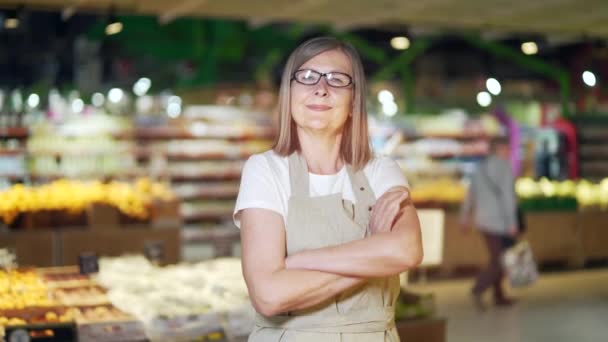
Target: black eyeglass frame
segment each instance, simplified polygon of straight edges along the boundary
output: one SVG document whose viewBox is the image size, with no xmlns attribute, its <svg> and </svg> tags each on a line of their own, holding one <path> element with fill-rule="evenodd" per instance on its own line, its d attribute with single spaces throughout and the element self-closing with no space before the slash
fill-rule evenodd
<svg viewBox="0 0 608 342">
<path fill-rule="evenodd" d="M 291 81 L 295 81 L 300 84 L 308 86 L 312 86 L 316 85 L 320 82 L 322 78 L 326 78 L 325 79 L 328 85 L 333 88 L 346 88 L 354 84 L 353 77 L 348 74 L 340 72 L 334 72 L 322 73 L 315 70 L 309 69 L 299 69 L 292 74 Z M 320 75 L 318 79 L 315 83 L 305 83 L 301 82 L 297 79 L 296 74 L 303 72 L 307 72 L 309 71 Z M 336 74 L 343 75 L 347 77 L 349 81 L 345 86 L 339 86 L 331 85 L 327 77 L 327 76 L 331 74 Z"/>
</svg>

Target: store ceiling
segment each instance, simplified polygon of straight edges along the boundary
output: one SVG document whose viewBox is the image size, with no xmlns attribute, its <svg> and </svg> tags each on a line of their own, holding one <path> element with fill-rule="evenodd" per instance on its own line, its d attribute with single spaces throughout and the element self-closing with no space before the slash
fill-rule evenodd
<svg viewBox="0 0 608 342">
<path fill-rule="evenodd" d="M 414 1 L 394 0 L 212 0 L 34 0 L 9 1 L 0 0 L 0 7 L 11 7 L 18 3 L 34 9 L 44 9 L 61 10 L 68 16 L 75 11 L 88 12 L 106 11 L 112 6 L 116 6 L 120 13 L 151 15 L 158 15 L 161 22 L 169 22 L 182 16 L 192 16 L 246 19 L 257 25 L 279 21 L 294 21 L 314 23 L 330 23 L 344 29 L 386 25 L 387 24 L 402 24 L 421 29 L 472 29 L 500 33 L 520 32 L 548 34 L 552 36 L 574 36 L 571 38 L 596 37 L 608 37 L 608 1 L 604 0 L 421 0 Z"/>
</svg>

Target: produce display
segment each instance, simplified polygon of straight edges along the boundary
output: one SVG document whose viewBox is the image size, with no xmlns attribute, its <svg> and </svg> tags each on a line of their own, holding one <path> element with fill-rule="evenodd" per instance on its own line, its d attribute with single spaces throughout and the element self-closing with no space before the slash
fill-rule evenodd
<svg viewBox="0 0 608 342">
<path fill-rule="evenodd" d="M 37 309 L 27 310 L 20 312 L 15 311 L 13 312 L 0 312 L 0 325 L 11 326 L 33 324 L 43 324 L 73 322 L 75 319 L 73 312 L 64 308 L 51 307 L 43 310 Z"/>
<path fill-rule="evenodd" d="M 161 317 L 170 317 L 220 312 L 236 309 L 249 304 L 247 288 L 241 273 L 240 260 L 235 258 L 218 259 L 198 263 L 192 265 L 182 264 L 165 267 L 158 267 L 153 265 L 146 259 L 140 256 L 100 259 L 100 271 L 98 275 L 98 281 L 109 290 L 107 295 L 111 302 L 119 308 L 134 315 L 145 322 Z"/>
<path fill-rule="evenodd" d="M 598 183 L 592 183 L 586 180 L 575 181 L 571 180 L 559 181 L 551 181 L 546 179 L 536 180 L 526 177 L 517 179 L 515 187 L 520 206 L 525 211 L 563 210 L 568 211 L 573 211 L 580 209 L 598 208 L 604 210 L 608 209 L 608 178 Z M 440 177 L 433 180 L 418 181 L 412 186 L 411 195 L 414 202 L 419 205 L 435 204 L 459 206 L 467 195 L 467 186 L 459 180 L 447 177 Z"/>
<path fill-rule="evenodd" d="M 154 199 L 169 200 L 173 199 L 173 194 L 165 184 L 153 182 L 145 178 L 141 178 L 132 183 L 119 182 L 115 181 L 105 184 L 98 181 L 88 182 L 77 181 L 64 179 L 40 186 L 28 187 L 18 183 L 5 191 L 0 192 L 0 216 L 5 223 L 9 224 L 13 222 L 19 214 L 24 213 L 48 210 L 64 210 L 71 213 L 83 212 L 87 207 L 95 203 L 105 204 L 115 207 L 128 216 L 144 219 L 149 216 L 148 206 Z"/>
<path fill-rule="evenodd" d="M 44 330 L 48 336 L 53 336 L 55 329 L 76 329 L 79 341 L 166 341 L 219 340 L 240 341 L 249 334 L 254 324 L 254 310 L 249 301 L 247 288 L 241 273 L 241 261 L 236 258 L 216 259 L 195 264 L 180 264 L 163 267 L 156 266 L 141 256 L 124 256 L 116 258 L 100 258 L 99 263 L 99 273 L 90 276 L 77 274 L 77 267 L 65 267 L 44 269 L 1 271 L 0 276 L 0 303 L 5 304 L 0 310 L 0 337 L 11 328 Z M 425 317 L 434 313 L 434 298 L 430 295 L 417 295 L 405 292 L 400 295 L 397 311 L 399 319 Z M 34 300 L 13 300 L 12 305 L 6 305 L 7 292 L 12 295 L 19 293 Z"/>
<path fill-rule="evenodd" d="M 572 181 L 574 180 L 556 181 L 551 181 L 546 179 L 542 179 L 537 181 L 530 178 L 522 178 L 516 181 L 516 191 L 522 202 L 524 209 L 535 210 L 572 210 L 590 208 L 600 208 L 604 210 L 608 209 L 608 179 L 605 179 L 598 183 L 592 183 L 586 180 Z"/>
<path fill-rule="evenodd" d="M 415 204 L 431 204 L 436 203 L 450 205 L 459 205 L 464 199 L 466 195 L 467 189 L 460 181 L 449 178 L 439 178 L 438 180 L 423 182 L 425 183 L 419 183 L 412 187 L 411 193 L 412 199 Z"/>
<path fill-rule="evenodd" d="M 0 310 L 22 309 L 26 307 L 48 307 L 58 304 L 48 297 L 48 289 L 42 278 L 36 272 L 29 270 L 0 270 Z"/>
<path fill-rule="evenodd" d="M 98 286 L 85 286 L 87 287 L 65 288 L 58 288 L 51 291 L 51 296 L 55 301 L 68 306 L 83 306 L 105 304 L 109 303 L 109 302 L 105 289 Z"/>
<path fill-rule="evenodd" d="M 225 333 L 231 336 L 246 336 L 253 327 L 253 309 L 249 301 L 247 288 L 241 273 L 240 259 L 234 258 L 217 259 L 193 264 L 181 264 L 165 267 L 157 267 L 141 256 L 126 256 L 118 258 L 100 258 L 100 271 L 96 279 L 108 289 L 107 295 L 114 306 L 132 315 L 144 324 L 148 338 L 154 341 L 185 340 L 193 340 L 200 336 L 206 335 L 218 337 Z"/>
<path fill-rule="evenodd" d="M 132 316 L 110 304 L 104 289 L 91 277 L 78 274 L 75 266 L 57 269 L 0 270 L 0 339 L 12 328 L 30 330 L 31 336 L 48 337 L 55 337 L 54 341 L 63 341 L 60 336 L 75 336 L 75 326 L 78 330 L 79 341 L 140 341 L 145 339 L 142 325 Z M 5 336 L 10 340 L 15 336 Z M 70 342 L 75 339 L 69 337 Z"/>
</svg>

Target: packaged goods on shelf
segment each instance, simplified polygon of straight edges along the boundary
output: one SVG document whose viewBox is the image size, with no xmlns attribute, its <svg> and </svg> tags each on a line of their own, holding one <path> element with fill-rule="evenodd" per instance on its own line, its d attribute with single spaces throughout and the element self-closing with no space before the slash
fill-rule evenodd
<svg viewBox="0 0 608 342">
<path fill-rule="evenodd" d="M 224 182 L 202 183 L 185 183 L 173 185 L 172 189 L 176 196 L 181 199 L 213 198 L 236 198 L 239 188 L 239 183 L 235 181 L 228 181 Z"/>
<path fill-rule="evenodd" d="M 181 207 L 181 214 L 185 221 L 187 221 L 199 218 L 211 218 L 215 217 L 222 218 L 231 217 L 235 204 L 234 200 L 206 200 L 202 201 L 182 203 Z"/>
<path fill-rule="evenodd" d="M 42 122 L 31 128 L 30 136 L 27 142 L 27 152 L 30 160 L 29 165 L 29 173 L 38 178 L 54 178 L 58 177 L 85 178 L 100 178 L 106 176 L 122 176 L 125 170 L 133 170 L 136 166 L 136 161 L 132 152 L 135 148 L 134 142 L 116 140 L 113 136 L 130 127 L 129 122 L 124 118 L 99 114 L 92 114 L 87 116 L 72 118 L 58 125 L 51 122 Z"/>
<path fill-rule="evenodd" d="M 244 162 L 242 161 L 198 161 L 196 162 L 174 162 L 169 167 L 169 173 L 172 178 L 187 179 L 238 179 Z"/>
<path fill-rule="evenodd" d="M 449 196 L 448 204 L 453 203 L 462 197 L 462 186 L 457 183 L 471 174 L 477 161 L 488 154 L 490 140 L 503 134 L 500 125 L 494 117 L 487 115 L 483 115 L 479 118 L 471 118 L 462 111 L 453 110 L 442 114 L 432 116 L 412 115 L 396 118 L 379 120 L 375 119 L 370 120 L 370 134 L 376 152 L 396 159 L 414 189 L 422 184 L 422 188 L 417 196 L 424 201 L 441 202 L 441 198 L 432 198 L 431 193 L 441 193 L 437 189 L 447 184 L 442 179 L 451 177 L 454 186 L 448 186 L 448 190 L 453 189 L 459 189 Z M 439 179 L 437 187 L 431 185 Z"/>
</svg>

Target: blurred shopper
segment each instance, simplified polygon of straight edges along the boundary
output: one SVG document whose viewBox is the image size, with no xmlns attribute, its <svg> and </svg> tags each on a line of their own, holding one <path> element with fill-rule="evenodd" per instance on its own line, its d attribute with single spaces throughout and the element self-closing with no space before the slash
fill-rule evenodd
<svg viewBox="0 0 608 342">
<path fill-rule="evenodd" d="M 472 289 L 472 294 L 475 305 L 482 311 L 486 308 L 482 296 L 487 289 L 493 288 L 494 303 L 498 306 L 507 306 L 513 304 L 513 300 L 506 297 L 502 285 L 504 274 L 501 258 L 504 250 L 512 245 L 518 233 L 517 218 L 517 208 L 513 176 L 509 162 L 510 154 L 508 139 L 496 139 L 491 144 L 491 153 L 484 161 L 480 162 L 472 178 L 468 194 L 463 205 L 461 213 L 461 226 L 466 232 L 474 226 L 481 232 L 487 246 L 489 257 L 489 264 L 479 274 Z"/>
</svg>

